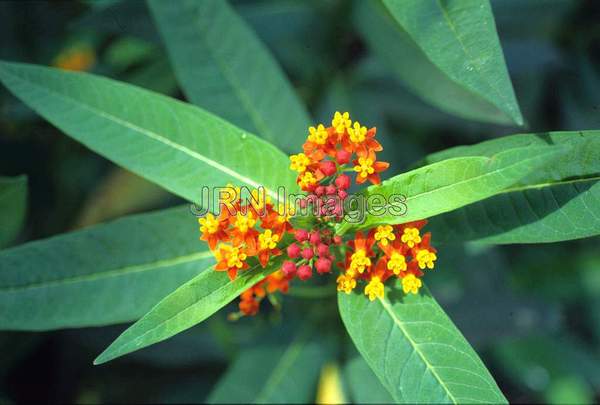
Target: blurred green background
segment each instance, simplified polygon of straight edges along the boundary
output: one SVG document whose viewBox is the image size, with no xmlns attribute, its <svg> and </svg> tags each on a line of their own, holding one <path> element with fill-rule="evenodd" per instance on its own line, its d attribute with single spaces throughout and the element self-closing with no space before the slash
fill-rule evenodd
<svg viewBox="0 0 600 405">
<path fill-rule="evenodd" d="M 513 133 L 558 130 L 600 129 L 600 3 L 596 1 L 550 0 L 496 0 L 491 3 L 508 68 L 527 128 L 512 128 L 468 121 L 440 112 L 406 90 L 383 55 L 371 51 L 353 2 L 345 0 L 311 1 L 265 0 L 237 0 L 232 5 L 276 57 L 315 120 L 326 121 L 335 110 L 346 111 L 367 126 L 376 126 L 391 167 L 387 176 L 401 172 L 428 153 Z M 553 244 L 488 247 L 465 245 L 439 245 L 439 264 L 427 280 L 434 295 L 481 356 L 510 402 L 591 403 L 600 401 L 600 269 L 599 238 Z M 66 402 L 197 402 L 205 400 L 231 364 L 252 376 L 252 366 L 269 368 L 269 351 L 284 346 L 303 325 L 308 300 L 286 296 L 283 315 L 266 309 L 259 317 L 230 324 L 225 315 L 235 310 L 233 304 L 201 325 L 166 342 L 97 368 L 91 360 L 123 330 L 123 326 L 37 333 L 0 332 L 0 403 L 35 401 Z M 0 176 L 28 175 L 29 197 L 26 225 L 15 244 L 46 237 L 132 213 L 170 206 L 182 202 L 155 186 L 119 168 L 60 133 L 0 87 Z M 157 31 L 144 1 L 0 1 L 0 59 L 83 69 L 183 99 Z M 327 327 L 321 332 L 331 350 L 311 354 L 339 362 L 346 400 L 365 401 L 352 388 L 351 374 L 343 361 L 354 357 L 336 314 L 334 299 L 322 300 Z M 248 348 L 259 351 L 257 365 L 241 365 L 238 356 Z M 319 369 L 303 371 L 316 381 L 309 397 L 315 399 Z"/>
</svg>

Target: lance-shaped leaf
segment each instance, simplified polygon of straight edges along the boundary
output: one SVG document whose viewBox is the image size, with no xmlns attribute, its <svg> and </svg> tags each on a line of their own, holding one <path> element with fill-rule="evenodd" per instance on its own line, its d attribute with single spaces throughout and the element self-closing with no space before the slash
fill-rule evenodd
<svg viewBox="0 0 600 405">
<path fill-rule="evenodd" d="M 218 272 L 210 268 L 184 284 L 157 304 L 144 316 L 124 332 L 95 360 L 93 364 L 101 364 L 116 358 L 164 340 L 201 322 L 237 297 L 246 289 L 260 281 L 268 275 L 279 269 L 283 259 L 280 255 L 264 268 L 257 264 L 242 272 L 232 282 L 225 272 Z"/>
<path fill-rule="evenodd" d="M 324 342 L 316 339 L 314 328 L 304 325 L 304 330 L 295 330 L 295 334 L 287 344 L 278 343 L 262 344 L 242 350 L 208 397 L 206 403 L 308 403 L 313 401 L 317 382 L 321 368 L 329 356 L 328 350 Z"/>
<path fill-rule="evenodd" d="M 418 295 L 403 295 L 399 281 L 391 288 L 387 286 L 384 298 L 371 302 L 362 293 L 338 294 L 338 304 L 343 321 L 354 343 L 371 368 L 396 402 L 403 403 L 506 403 L 505 399 L 492 377 L 478 356 L 427 290 L 423 288 Z"/>
<path fill-rule="evenodd" d="M 428 228 L 434 233 L 436 242 L 452 243 L 470 241 L 499 244 L 520 243 L 548 243 L 595 236 L 600 234 L 600 175 L 592 178 L 551 183 L 538 186 L 522 187 L 501 193 L 488 199 L 471 204 L 454 211 L 431 218 Z"/>
<path fill-rule="evenodd" d="M 214 261 L 205 244 L 198 240 L 197 223 L 186 206 L 153 213 L 131 216 L 106 224 L 26 244 L 0 252 L 0 329 L 19 330 L 45 330 L 74 327 L 98 326 L 135 320 L 141 316 L 162 298 L 199 273 Z"/>
<path fill-rule="evenodd" d="M 135 173 L 191 201 L 199 202 L 202 186 L 224 186 L 227 182 L 254 187 L 263 185 L 273 190 L 280 186 L 295 188 L 295 176 L 288 169 L 288 159 L 283 153 L 270 144 L 199 108 L 156 93 L 108 79 L 88 74 L 68 72 L 32 65 L 0 62 L 0 79 L 15 95 L 53 124 L 91 149 Z"/>
<path fill-rule="evenodd" d="M 384 223 L 395 224 L 426 218 L 456 209 L 471 203 L 487 198 L 500 192 L 517 183 L 526 176 L 549 165 L 556 158 L 569 151 L 569 147 L 565 145 L 552 146 L 526 147 L 512 149 L 489 156 L 470 156 L 453 158 L 434 163 L 396 176 L 377 186 L 372 186 L 362 193 L 363 199 L 358 199 L 358 208 L 353 201 L 348 201 L 349 210 L 344 221 L 338 228 L 338 233 L 343 233 L 351 229 L 361 229 Z"/>
<path fill-rule="evenodd" d="M 308 114 L 276 61 L 250 28 L 225 0 L 186 0 L 175 2 L 150 0 L 148 4 L 166 45 L 175 72 L 183 91 L 191 102 L 287 150 L 297 149 L 301 146 L 302 135 L 306 133 L 309 122 Z"/>
<path fill-rule="evenodd" d="M 0 224 L 2 224 L 0 228 L 0 248 L 6 245 L 13 240 L 21 228 L 24 220 L 27 207 L 27 176 L 20 176 L 14 178 L 0 177 Z"/>
<path fill-rule="evenodd" d="M 383 0 L 384 7 L 377 1 L 358 1 L 354 20 L 356 26 L 375 53 L 392 68 L 399 78 L 417 95 L 442 110 L 465 118 L 501 124 L 513 124 L 522 125 L 523 121 L 508 74 L 496 31 L 492 10 L 487 0 L 442 1 L 426 0 Z"/>
<path fill-rule="evenodd" d="M 468 156 L 491 156 L 499 151 L 513 148 L 536 147 L 547 144 L 568 146 L 570 150 L 552 161 L 551 165 L 542 170 L 533 172 L 521 180 L 518 185 L 488 199 L 471 204 L 455 211 L 431 218 L 430 229 L 435 233 L 437 242 L 458 242 L 468 240 L 490 243 L 531 243 L 552 242 L 594 236 L 600 234 L 600 137 L 600 131 L 580 131 L 514 135 L 470 146 L 453 148 L 428 156 L 425 162 L 436 162 L 443 159 Z"/>
</svg>

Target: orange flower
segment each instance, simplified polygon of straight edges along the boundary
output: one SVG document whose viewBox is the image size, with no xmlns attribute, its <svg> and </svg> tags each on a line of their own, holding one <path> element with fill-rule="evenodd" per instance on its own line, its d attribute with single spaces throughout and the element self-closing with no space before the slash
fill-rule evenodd
<svg viewBox="0 0 600 405">
<path fill-rule="evenodd" d="M 386 162 L 376 161 L 376 154 L 371 150 L 367 156 L 360 156 L 354 162 L 354 171 L 357 172 L 356 183 L 360 184 L 364 182 L 368 179 L 372 184 L 379 184 L 381 181 L 379 174 L 384 171 L 389 167 L 389 163 Z"/>
<path fill-rule="evenodd" d="M 271 294 L 275 292 L 280 291 L 283 293 L 287 293 L 289 288 L 289 283 L 292 277 L 287 277 L 280 269 L 266 278 L 267 290 L 268 293 Z"/>
<path fill-rule="evenodd" d="M 355 239 L 349 242 L 348 246 L 353 250 L 346 253 L 346 269 L 352 273 L 357 273 L 362 274 L 368 271 L 372 265 L 371 258 L 374 254 L 372 248 L 375 242 L 371 232 L 366 236 L 361 232 L 357 232 Z"/>
<path fill-rule="evenodd" d="M 367 130 L 367 127 L 361 126 L 359 122 L 355 122 L 352 128 L 348 128 L 348 136 L 343 139 L 343 148 L 349 152 L 356 152 L 359 157 L 368 157 L 370 152 L 378 152 L 384 149 L 383 148 L 380 143 L 376 140 L 374 138 L 376 134 L 376 128 L 374 127 Z"/>
<path fill-rule="evenodd" d="M 276 256 L 282 253 L 277 247 L 278 242 L 280 242 L 280 235 L 273 233 L 270 229 L 266 229 L 264 233 L 258 235 L 258 257 L 259 261 L 263 268 L 266 266 L 271 256 Z"/>
<path fill-rule="evenodd" d="M 273 209 L 269 211 L 265 217 L 263 218 L 260 226 L 264 229 L 270 229 L 276 234 L 281 236 L 286 232 L 290 232 L 293 228 L 290 219 L 294 213 L 293 210 L 293 205 L 288 205 L 287 208 L 282 204 L 279 204 L 277 210 Z"/>
<path fill-rule="evenodd" d="M 225 244 L 220 244 L 215 252 L 215 256 L 217 263 L 215 266 L 215 270 L 220 271 L 227 271 L 230 279 L 233 280 L 236 278 L 238 270 L 244 270 L 249 267 L 246 261 L 248 256 L 245 251 L 241 248 Z"/>
<path fill-rule="evenodd" d="M 434 263 L 437 259 L 437 250 L 430 246 L 431 233 L 429 232 L 423 235 L 421 243 L 413 248 L 412 247 L 412 251 L 413 261 L 417 262 L 420 269 L 424 269 L 426 268 L 433 269 L 435 265 Z"/>
<path fill-rule="evenodd" d="M 215 249 L 217 242 L 221 241 L 225 242 L 229 240 L 229 236 L 226 231 L 227 221 L 225 211 L 223 211 L 222 215 L 216 218 L 213 214 L 209 213 L 204 217 L 198 219 L 200 226 L 200 230 L 202 234 L 199 240 L 203 240 L 207 242 L 211 250 Z"/>
<path fill-rule="evenodd" d="M 379 244 L 379 246 L 385 254 L 386 262 L 386 269 L 390 271 L 394 274 L 402 277 L 408 268 L 406 254 L 407 256 L 408 249 L 405 244 L 401 244 L 397 239 L 393 243 L 389 243 L 386 245 Z"/>
<path fill-rule="evenodd" d="M 325 128 L 322 124 L 319 124 L 317 128 L 313 127 L 308 128 L 310 132 L 306 142 L 303 145 L 304 154 L 310 159 L 312 163 L 317 163 L 322 160 L 323 160 L 326 155 L 335 156 L 335 149 L 338 137 L 332 127 Z"/>
<path fill-rule="evenodd" d="M 229 221 L 233 228 L 230 232 L 232 242 L 236 247 L 245 243 L 249 252 L 252 252 L 256 250 L 256 239 L 259 233 L 254 228 L 257 221 L 255 215 L 252 210 L 249 210 L 245 215 L 240 212 L 235 215 L 230 217 Z"/>
</svg>

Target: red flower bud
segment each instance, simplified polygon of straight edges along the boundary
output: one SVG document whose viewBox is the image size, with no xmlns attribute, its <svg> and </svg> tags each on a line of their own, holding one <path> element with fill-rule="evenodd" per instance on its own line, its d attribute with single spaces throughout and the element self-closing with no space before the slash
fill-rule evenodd
<svg viewBox="0 0 600 405">
<path fill-rule="evenodd" d="M 350 186 L 350 177 L 344 174 L 342 174 L 336 178 L 335 183 L 338 188 L 344 190 L 348 189 Z"/>
<path fill-rule="evenodd" d="M 337 189 L 334 185 L 330 185 L 325 188 L 325 193 L 328 195 L 336 195 Z"/>
<path fill-rule="evenodd" d="M 314 231 L 310 233 L 310 240 L 309 240 L 312 245 L 317 245 L 321 240 L 320 236 L 318 231 Z"/>
<path fill-rule="evenodd" d="M 300 256 L 300 248 L 296 243 L 292 243 L 287 249 L 287 254 L 289 258 L 294 259 Z"/>
<path fill-rule="evenodd" d="M 345 200 L 348 195 L 348 193 L 344 190 L 339 189 L 337 195 L 338 193 L 338 197 L 342 200 Z"/>
<path fill-rule="evenodd" d="M 326 188 L 323 186 L 319 186 L 315 188 L 314 193 L 315 195 L 320 197 L 321 196 L 326 192 Z"/>
<path fill-rule="evenodd" d="M 309 247 L 302 249 L 301 255 L 303 258 L 308 260 L 312 258 L 314 254 L 313 249 Z"/>
<path fill-rule="evenodd" d="M 335 206 L 333 210 L 333 215 L 337 217 L 342 217 L 343 215 L 343 208 L 342 204 L 339 204 Z"/>
<path fill-rule="evenodd" d="M 330 176 L 336 173 L 337 169 L 335 164 L 333 161 L 329 160 L 325 160 L 320 163 L 320 169 L 322 173 L 326 176 Z"/>
<path fill-rule="evenodd" d="M 297 229 L 295 233 L 295 237 L 298 242 L 303 242 L 307 240 L 308 240 L 309 236 L 308 232 L 306 230 L 302 229 Z"/>
<path fill-rule="evenodd" d="M 338 235 L 335 235 L 333 238 L 333 243 L 337 245 L 341 245 L 342 243 L 342 237 Z"/>
<path fill-rule="evenodd" d="M 341 165 L 349 163 L 351 158 L 351 153 L 345 150 L 341 149 L 336 152 L 336 159 L 337 163 Z"/>
<path fill-rule="evenodd" d="M 317 248 L 317 252 L 320 257 L 328 257 L 330 252 L 329 247 L 330 246 L 323 243 L 320 243 Z"/>
<path fill-rule="evenodd" d="M 284 274 L 288 277 L 289 277 L 293 276 L 296 272 L 296 264 L 290 261 L 285 261 L 282 266 L 282 270 Z"/>
<path fill-rule="evenodd" d="M 331 271 L 331 267 L 332 265 L 331 260 L 324 258 L 318 258 L 315 264 L 315 268 L 319 274 L 327 273 Z"/>
<path fill-rule="evenodd" d="M 297 270 L 297 277 L 304 281 L 312 277 L 312 268 L 308 265 L 301 265 Z"/>
</svg>

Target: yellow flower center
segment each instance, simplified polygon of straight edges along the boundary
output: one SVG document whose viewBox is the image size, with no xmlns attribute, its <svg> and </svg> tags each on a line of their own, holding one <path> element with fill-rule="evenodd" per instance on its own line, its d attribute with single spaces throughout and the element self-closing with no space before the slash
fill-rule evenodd
<svg viewBox="0 0 600 405">
<path fill-rule="evenodd" d="M 426 249 L 422 249 L 417 252 L 416 259 L 420 268 L 423 269 L 426 267 L 430 269 L 434 269 L 434 262 L 437 258 L 436 254 Z"/>
<path fill-rule="evenodd" d="M 205 217 L 201 218 L 199 218 L 199 224 L 201 225 L 200 230 L 203 233 L 213 234 L 217 232 L 219 227 L 219 222 L 213 215 L 209 213 Z"/>
<path fill-rule="evenodd" d="M 287 208 L 286 209 L 286 205 L 280 203 L 278 206 L 277 214 L 278 212 L 277 220 L 279 223 L 283 223 L 289 220 L 295 213 L 295 209 L 293 205 L 289 204 L 287 204 Z"/>
<path fill-rule="evenodd" d="M 356 286 L 356 280 L 349 274 L 343 274 L 338 277 L 336 281 L 337 281 L 337 291 L 344 291 L 346 294 L 350 294 L 352 291 Z"/>
<path fill-rule="evenodd" d="M 355 166 L 354 169 L 355 172 L 359 173 L 359 176 L 365 178 L 369 175 L 374 173 L 373 162 L 374 161 L 368 158 L 360 157 L 358 160 L 358 165 Z"/>
<path fill-rule="evenodd" d="M 419 289 L 422 285 L 422 281 L 418 278 L 416 277 L 412 274 L 409 274 L 402 278 L 402 287 L 405 294 L 408 294 L 409 292 L 413 294 L 417 294 L 419 290 Z"/>
<path fill-rule="evenodd" d="M 397 275 L 402 271 L 406 271 L 407 267 L 406 261 L 404 256 L 401 254 L 397 252 L 393 252 L 387 264 L 387 268 Z"/>
<path fill-rule="evenodd" d="M 351 126 L 351 122 L 350 117 L 348 112 L 344 112 L 343 114 L 337 111 L 336 111 L 332 120 L 332 125 L 335 129 L 338 134 L 343 134 L 346 128 L 350 128 Z"/>
<path fill-rule="evenodd" d="M 290 156 L 290 162 L 291 160 L 290 169 L 291 169 L 300 173 L 305 172 L 306 168 L 310 163 L 310 159 L 303 153 L 298 153 L 300 154 Z"/>
<path fill-rule="evenodd" d="M 271 230 L 267 230 L 262 234 L 260 234 L 258 238 L 261 250 L 272 249 L 276 247 L 277 243 L 279 240 L 279 235 L 275 234 L 274 233 L 273 235 Z"/>
<path fill-rule="evenodd" d="M 242 233 L 248 232 L 248 229 L 254 227 L 256 223 L 256 220 L 250 210 L 244 215 L 241 213 L 237 213 L 235 222 L 234 226 Z"/>
<path fill-rule="evenodd" d="M 366 256 L 366 253 L 364 249 L 360 249 L 353 253 L 351 257 L 351 261 L 349 270 L 353 272 L 363 273 L 367 267 L 371 266 L 371 262 L 370 258 Z"/>
<path fill-rule="evenodd" d="M 314 173 L 308 172 L 304 172 L 300 177 L 299 181 L 299 185 L 303 188 L 305 188 L 314 184 L 318 181 L 317 180 L 313 174 Z"/>
<path fill-rule="evenodd" d="M 326 128 L 321 124 L 319 124 L 316 128 L 314 127 L 310 127 L 309 130 L 309 134 L 308 139 L 310 142 L 322 145 L 326 143 L 328 136 L 328 134 Z"/>
<path fill-rule="evenodd" d="M 230 268 L 241 268 L 243 265 L 243 261 L 246 260 L 247 256 L 245 253 L 241 252 L 239 248 L 235 247 L 237 248 L 232 248 L 229 252 L 227 256 L 227 266 Z"/>
<path fill-rule="evenodd" d="M 419 230 L 416 228 L 405 228 L 403 234 L 401 237 L 401 241 L 405 243 L 411 248 L 412 248 L 417 244 L 421 242 L 421 238 L 419 234 Z"/>
<path fill-rule="evenodd" d="M 364 142 L 366 138 L 367 128 L 363 126 L 358 122 L 354 122 L 354 123 L 353 127 L 348 128 L 348 133 L 350 137 L 350 139 L 353 143 L 358 144 Z"/>
<path fill-rule="evenodd" d="M 364 290 L 365 295 L 368 295 L 369 301 L 373 301 L 377 298 L 384 298 L 384 286 L 379 277 L 373 276 Z"/>
<path fill-rule="evenodd" d="M 378 226 L 374 235 L 374 239 L 377 241 L 380 241 L 381 245 L 386 246 L 388 245 L 389 241 L 393 241 L 396 237 L 393 232 L 393 227 L 390 225 L 384 225 L 382 226 Z"/>
</svg>

